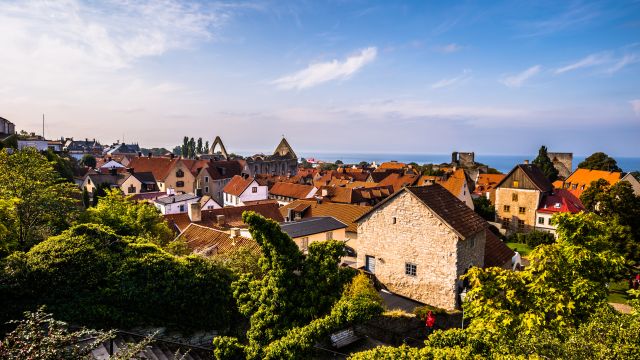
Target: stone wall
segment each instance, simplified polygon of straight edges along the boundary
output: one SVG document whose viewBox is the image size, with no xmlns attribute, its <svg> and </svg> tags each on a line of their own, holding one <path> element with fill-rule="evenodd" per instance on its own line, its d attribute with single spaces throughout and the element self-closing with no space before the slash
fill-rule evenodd
<svg viewBox="0 0 640 360">
<path fill-rule="evenodd" d="M 404 191 L 369 215 L 360 222 L 358 229 L 358 240 L 360 247 L 358 254 L 358 266 L 365 266 L 367 255 L 375 257 L 375 276 L 390 291 L 417 301 L 450 310 L 455 308 L 457 303 L 456 282 L 458 277 L 468 265 L 483 266 L 482 260 L 484 255 L 484 234 L 480 235 L 475 241 L 476 245 L 473 249 L 464 247 L 456 234 L 415 197 L 408 192 Z M 405 263 L 416 264 L 416 277 L 405 274 Z M 458 250 L 463 256 L 458 260 Z M 470 254 L 476 250 L 478 254 Z"/>
<path fill-rule="evenodd" d="M 536 190 L 505 188 L 497 188 L 495 196 L 495 205 L 497 217 L 497 222 L 502 223 L 502 219 L 506 218 L 510 219 L 510 225 L 508 228 L 508 233 L 515 232 L 526 232 L 532 230 L 535 226 L 536 216 L 536 212 L 541 196 L 540 192 Z M 524 220 L 524 229 L 518 229 L 518 220 Z M 525 207 L 525 213 L 520 215 L 519 207 Z M 508 212 L 504 210 L 505 204 L 511 208 Z M 513 194 L 517 194 L 518 198 L 516 202 L 513 199 Z"/>
<path fill-rule="evenodd" d="M 552 161 L 555 167 L 558 171 L 560 177 L 564 179 L 568 178 L 572 171 L 572 167 L 573 153 L 548 152 L 548 156 Z"/>
</svg>

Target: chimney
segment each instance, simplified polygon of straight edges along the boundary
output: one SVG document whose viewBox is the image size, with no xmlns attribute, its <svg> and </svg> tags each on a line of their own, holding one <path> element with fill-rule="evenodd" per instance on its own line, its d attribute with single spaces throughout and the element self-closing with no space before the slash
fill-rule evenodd
<svg viewBox="0 0 640 360">
<path fill-rule="evenodd" d="M 175 191 L 172 187 L 168 187 L 166 191 L 167 195 L 175 195 Z"/>
<path fill-rule="evenodd" d="M 150 152 L 149 151 L 147 155 L 149 159 L 150 158 L 152 157 L 152 153 Z"/>
<path fill-rule="evenodd" d="M 326 197 L 330 194 L 328 194 L 328 189 L 324 188 L 321 191 L 321 195 L 322 197 Z"/>
<path fill-rule="evenodd" d="M 217 225 L 220 226 L 224 226 L 225 224 L 225 215 L 217 215 L 216 217 Z"/>
<path fill-rule="evenodd" d="M 139 151 L 138 153 L 138 157 L 142 157 L 142 152 Z"/>
<path fill-rule="evenodd" d="M 231 228 L 230 231 L 230 236 L 231 238 L 235 238 L 240 236 L 240 229 L 238 228 Z"/>
<path fill-rule="evenodd" d="M 529 160 L 527 159 L 528 160 L 524 160 L 524 164 L 529 164 Z"/>
<path fill-rule="evenodd" d="M 175 158 L 175 154 L 171 153 L 170 155 L 170 159 L 174 159 Z"/>
<path fill-rule="evenodd" d="M 199 202 L 195 202 L 190 204 L 189 203 L 188 211 L 188 215 L 192 223 L 193 222 L 200 222 L 201 220 L 201 209 L 200 204 Z"/>
</svg>

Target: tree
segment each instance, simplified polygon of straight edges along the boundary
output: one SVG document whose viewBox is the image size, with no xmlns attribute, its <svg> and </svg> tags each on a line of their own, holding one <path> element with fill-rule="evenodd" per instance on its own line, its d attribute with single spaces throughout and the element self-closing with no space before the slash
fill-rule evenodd
<svg viewBox="0 0 640 360">
<path fill-rule="evenodd" d="M 51 234 L 55 234 L 67 227 L 75 218 L 78 212 L 80 193 L 79 189 L 73 184 L 64 181 L 45 157 L 32 148 L 27 148 L 10 155 L 4 150 L 0 152 L 0 199 L 13 205 L 10 210 L 11 216 L 4 225 L 8 227 L 22 249 L 26 250 Z"/>
<path fill-rule="evenodd" d="M 180 152 L 185 159 L 189 158 L 189 138 L 188 136 L 184 136 L 186 137 L 182 138 L 182 147 L 180 150 Z"/>
<path fill-rule="evenodd" d="M 96 159 L 93 155 L 89 154 L 84 154 L 81 160 L 81 164 L 84 166 L 92 168 L 92 169 L 96 167 Z"/>
<path fill-rule="evenodd" d="M 590 169 L 593 170 L 616 171 L 622 171 L 618 166 L 616 160 L 609 156 L 603 152 L 596 152 L 588 157 L 578 165 L 578 168 Z"/>
<path fill-rule="evenodd" d="M 201 154 L 203 153 L 202 146 L 202 140 L 201 136 L 198 140 L 196 147 L 196 154 Z"/>
<path fill-rule="evenodd" d="M 491 204 L 489 200 L 484 196 L 478 197 L 473 199 L 474 208 L 475 212 L 483 218 L 488 221 L 495 221 L 495 217 L 496 213 L 495 206 Z"/>
<path fill-rule="evenodd" d="M 107 190 L 106 195 L 98 202 L 97 206 L 89 208 L 83 222 L 105 225 L 112 229 L 117 234 L 123 236 L 132 236 L 138 238 L 142 238 L 159 245 L 164 246 L 173 238 L 173 233 L 158 210 L 152 204 L 145 202 L 133 202 L 130 197 L 125 196 L 118 188 L 111 190 Z"/>
<path fill-rule="evenodd" d="M 249 318 L 250 327 L 246 334 L 248 343 L 242 346 L 233 338 L 219 339 L 215 344 L 220 354 L 233 354 L 251 359 L 268 358 L 300 358 L 309 344 L 313 345 L 320 335 L 333 328 L 331 324 L 340 324 L 339 320 L 355 321 L 374 312 L 368 303 L 347 304 L 339 305 L 345 312 L 337 308 L 341 294 L 335 292 L 349 282 L 353 275 L 353 270 L 337 266 L 344 251 L 344 244 L 338 241 L 314 242 L 309 247 L 307 257 L 304 257 L 293 240 L 281 231 L 279 225 L 252 212 L 244 212 L 243 218 L 256 242 L 260 245 L 262 252 L 259 262 L 262 277 L 255 277 L 249 273 L 245 273 L 233 284 L 234 294 L 240 313 Z M 294 356 L 284 356 L 282 351 L 296 346 L 300 347 Z M 328 315 L 331 319 L 322 321 Z M 382 309 L 378 303 L 376 309 Z M 334 310 L 339 313 L 331 315 Z"/>
<path fill-rule="evenodd" d="M 83 187 L 82 192 L 82 202 L 85 209 L 88 209 L 91 205 L 90 197 L 86 187 Z"/>
<path fill-rule="evenodd" d="M 628 182 L 621 182 L 611 185 L 604 179 L 600 179 L 591 183 L 589 187 L 582 194 L 580 198 L 586 209 L 614 222 L 623 226 L 629 227 L 630 232 L 630 236 L 615 244 L 619 252 L 623 254 L 628 258 L 637 262 L 640 261 L 640 197 L 635 195 L 631 186 Z"/>
<path fill-rule="evenodd" d="M 47 160 L 53 164 L 54 170 L 58 172 L 60 177 L 65 180 L 72 183 L 74 182 L 73 176 L 74 174 L 74 167 L 78 165 L 75 159 L 68 157 L 62 157 L 57 154 L 51 149 L 46 149 L 48 150 L 43 153 Z"/>
<path fill-rule="evenodd" d="M 46 305 L 59 319 L 81 325 L 108 327 L 161 326 L 196 330 L 209 329 L 226 330 L 234 313 L 230 286 L 233 276 L 229 270 L 205 258 L 197 256 L 180 257 L 171 255 L 155 245 L 144 240 L 119 236 L 108 227 L 92 224 L 75 225 L 60 235 L 50 238 L 35 246 L 28 253 L 16 252 L 7 258 L 0 273 L 0 304 L 3 310 L 1 316 L 15 318 L 15 314 L 42 304 Z"/>
<path fill-rule="evenodd" d="M 205 154 L 209 152 L 209 141 L 206 141 L 203 149 L 203 153 Z"/>
<path fill-rule="evenodd" d="M 532 163 L 536 165 L 544 174 L 551 182 L 558 180 L 558 171 L 549 157 L 546 146 L 544 145 L 540 147 L 538 155 L 533 161 Z"/>
<path fill-rule="evenodd" d="M 193 137 L 191 137 L 188 142 L 188 158 L 191 159 L 195 158 L 196 154 L 196 143 Z"/>
<path fill-rule="evenodd" d="M 173 149 L 172 153 L 177 156 L 179 156 L 183 154 L 182 149 L 182 147 L 180 146 L 175 146 Z"/>
<path fill-rule="evenodd" d="M 337 165 L 342 165 L 344 164 L 342 160 L 336 160 L 335 163 Z"/>
</svg>

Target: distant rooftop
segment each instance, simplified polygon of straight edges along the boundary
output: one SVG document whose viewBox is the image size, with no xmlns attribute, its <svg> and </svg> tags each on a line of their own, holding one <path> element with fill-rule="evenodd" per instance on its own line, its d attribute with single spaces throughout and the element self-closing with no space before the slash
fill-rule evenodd
<svg viewBox="0 0 640 360">
<path fill-rule="evenodd" d="M 332 217 L 313 217 L 297 221 L 284 223 L 280 225 L 282 231 L 288 234 L 292 238 L 296 238 L 325 232 L 344 228 L 348 225 Z"/>
</svg>

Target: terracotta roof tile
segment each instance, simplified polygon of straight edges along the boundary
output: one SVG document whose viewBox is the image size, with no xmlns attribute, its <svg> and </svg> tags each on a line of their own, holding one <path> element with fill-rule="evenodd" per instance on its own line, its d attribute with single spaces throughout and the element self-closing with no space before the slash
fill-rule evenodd
<svg viewBox="0 0 640 360">
<path fill-rule="evenodd" d="M 383 186 L 388 185 L 392 185 L 394 192 L 399 191 L 402 187 L 406 186 L 410 186 L 414 184 L 418 181 L 419 176 L 411 174 L 404 174 L 392 173 L 379 182 L 379 185 Z"/>
<path fill-rule="evenodd" d="M 127 166 L 134 169 L 135 172 L 151 172 L 156 180 L 163 181 L 175 167 L 181 159 L 177 158 L 172 159 L 168 157 L 132 157 Z"/>
<path fill-rule="evenodd" d="M 302 199 L 307 198 L 313 195 L 314 190 L 318 190 L 314 186 L 281 182 L 276 182 L 269 191 L 269 195 L 281 196 L 296 199 Z"/>
<path fill-rule="evenodd" d="M 479 194 L 487 192 L 492 190 L 505 178 L 506 174 L 479 174 L 475 185 L 475 189 L 474 193 Z"/>
<path fill-rule="evenodd" d="M 290 210 L 302 215 L 301 218 L 327 216 L 332 216 L 348 225 L 346 231 L 356 233 L 357 229 L 356 219 L 368 211 L 372 207 L 358 205 L 323 202 L 319 203 L 314 200 L 297 200 L 280 208 L 280 211 L 283 217 L 288 217 Z"/>
<path fill-rule="evenodd" d="M 195 224 L 191 224 L 176 238 L 184 241 L 189 249 L 194 253 L 206 256 L 218 255 L 222 255 L 238 248 L 246 248 L 255 253 L 260 253 L 260 248 L 255 240 L 239 236 L 233 237 L 227 232 Z"/>
<path fill-rule="evenodd" d="M 551 195 L 545 195 L 542 200 L 540 206 L 537 211 L 545 213 L 551 213 L 564 212 L 577 213 L 586 210 L 579 198 L 578 198 L 569 191 L 565 189 L 555 189 Z"/>
<path fill-rule="evenodd" d="M 598 170 L 593 170 L 578 168 L 565 180 L 564 188 L 570 191 L 574 195 L 579 198 L 584 190 L 585 190 L 590 186 L 591 182 L 603 179 L 612 185 L 618 182 L 621 178 L 621 172 L 613 172 Z"/>
<path fill-rule="evenodd" d="M 491 231 L 487 229 L 486 232 L 485 252 L 484 259 L 484 267 L 502 267 L 510 261 L 515 254 L 516 253 L 512 250 L 497 237 Z"/>
<path fill-rule="evenodd" d="M 254 180 L 254 178 L 245 178 L 236 174 L 230 181 L 223 189 L 223 192 L 236 196 L 240 196 Z"/>
<path fill-rule="evenodd" d="M 463 189 L 466 180 L 466 176 L 463 169 L 458 169 L 452 173 L 445 181 L 438 181 L 437 183 L 441 185 L 450 192 L 453 196 L 459 196 Z"/>
<path fill-rule="evenodd" d="M 221 229 L 228 229 L 232 227 L 245 228 L 247 227 L 242 218 L 242 213 L 246 211 L 253 211 L 269 219 L 279 222 L 285 221 L 280 212 L 277 203 L 273 203 L 251 205 L 234 207 L 226 207 L 218 209 L 206 210 L 201 210 L 201 220 L 196 224 Z M 171 225 L 176 227 L 180 232 L 187 228 L 191 221 L 187 213 L 182 213 L 178 214 L 172 214 L 164 215 L 165 220 Z M 224 224 L 218 224 L 217 215 L 224 215 Z"/>
</svg>

